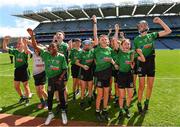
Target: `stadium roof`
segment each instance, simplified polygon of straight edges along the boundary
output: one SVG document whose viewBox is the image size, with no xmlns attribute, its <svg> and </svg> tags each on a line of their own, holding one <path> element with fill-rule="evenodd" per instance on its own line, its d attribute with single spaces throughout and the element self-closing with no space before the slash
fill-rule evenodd
<svg viewBox="0 0 180 127">
<path fill-rule="evenodd" d="M 79 6 L 73 6 L 66 9 L 62 8 L 53 8 L 51 11 L 47 9 L 44 9 L 40 11 L 36 12 L 31 11 L 31 10 L 24 11 L 23 14 L 17 14 L 12 16 L 14 16 L 28 19 L 33 20 L 40 22 L 53 21 L 75 20 L 85 19 L 89 19 L 93 16 L 91 15 L 95 15 L 99 18 L 106 18 L 111 17 L 117 18 L 123 16 L 144 16 L 163 15 L 180 15 L 180 3 L 178 2 L 172 2 L 168 3 L 143 3 L 134 5 L 132 4 L 122 4 L 118 5 L 118 6 L 113 3 L 108 3 L 100 5 L 102 6 L 95 5 L 97 4 L 84 5 L 83 8 Z"/>
</svg>

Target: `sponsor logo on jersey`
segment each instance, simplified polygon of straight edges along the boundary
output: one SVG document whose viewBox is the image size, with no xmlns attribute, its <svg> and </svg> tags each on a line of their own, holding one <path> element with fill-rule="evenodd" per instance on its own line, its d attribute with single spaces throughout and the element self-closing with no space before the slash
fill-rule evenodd
<svg viewBox="0 0 180 127">
<path fill-rule="evenodd" d="M 16 61 L 19 62 L 23 62 L 23 59 L 19 58 L 17 58 Z"/>
<path fill-rule="evenodd" d="M 125 61 L 125 63 L 131 65 L 132 62 L 130 61 Z"/>
<path fill-rule="evenodd" d="M 152 46 L 152 44 L 148 44 L 144 45 L 144 48 L 151 48 Z"/>
<path fill-rule="evenodd" d="M 56 67 L 51 65 L 50 68 L 51 70 L 55 71 L 60 70 L 59 67 Z"/>
</svg>

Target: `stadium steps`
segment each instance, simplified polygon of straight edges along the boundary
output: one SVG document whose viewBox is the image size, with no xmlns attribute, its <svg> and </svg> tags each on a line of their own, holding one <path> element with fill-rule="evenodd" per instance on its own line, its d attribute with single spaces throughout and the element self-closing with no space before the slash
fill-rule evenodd
<svg viewBox="0 0 180 127">
<path fill-rule="evenodd" d="M 167 48 L 171 50 L 172 50 L 174 49 L 167 44 L 163 42 L 165 41 L 160 40 L 158 41 L 162 44 Z"/>
</svg>

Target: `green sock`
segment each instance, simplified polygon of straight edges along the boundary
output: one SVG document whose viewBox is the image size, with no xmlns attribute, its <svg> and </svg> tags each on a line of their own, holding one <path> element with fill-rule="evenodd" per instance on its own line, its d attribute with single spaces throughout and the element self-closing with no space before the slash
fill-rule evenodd
<svg viewBox="0 0 180 127">
<path fill-rule="evenodd" d="M 149 99 L 146 99 L 144 103 L 148 105 L 149 103 Z"/>
<path fill-rule="evenodd" d="M 84 99 L 85 98 L 81 99 L 80 103 L 84 103 Z"/>
<path fill-rule="evenodd" d="M 140 106 L 142 106 L 140 101 L 139 103 L 138 101 L 137 105 Z"/>
<path fill-rule="evenodd" d="M 123 108 L 126 110 L 130 109 L 129 108 L 127 105 Z"/>
<path fill-rule="evenodd" d="M 44 103 L 44 99 L 42 98 L 40 98 L 40 102 L 43 104 Z"/>
<path fill-rule="evenodd" d="M 122 108 L 119 108 L 119 112 L 122 112 Z"/>
</svg>

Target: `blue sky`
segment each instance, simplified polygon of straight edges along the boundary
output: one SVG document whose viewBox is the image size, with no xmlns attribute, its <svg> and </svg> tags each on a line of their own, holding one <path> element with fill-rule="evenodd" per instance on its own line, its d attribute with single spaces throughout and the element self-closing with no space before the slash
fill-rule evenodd
<svg viewBox="0 0 180 127">
<path fill-rule="evenodd" d="M 49 9 L 53 7 L 63 7 L 65 8 L 74 5 L 79 5 L 81 6 L 85 4 L 89 4 L 93 3 L 97 4 L 108 3 L 114 3 L 118 5 L 120 4 L 120 2 L 132 3 L 132 1 L 132 0 L 0 0 L 0 37 L 2 37 L 6 35 L 15 36 L 27 36 L 27 34 L 26 29 L 29 27 L 33 28 L 33 29 L 40 23 L 12 16 L 10 15 L 15 14 L 19 14 L 26 10 L 32 10 L 36 12 L 37 11 L 44 8 L 48 8 Z M 133 0 L 134 1 L 133 3 L 137 3 L 137 0 Z M 180 0 L 172 0 L 175 1 L 180 1 Z M 163 1 L 167 1 L 165 0 L 160 0 Z M 154 0 L 155 2 L 158 0 Z"/>
</svg>

